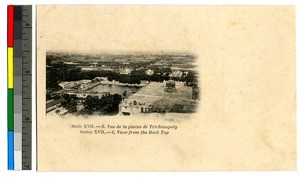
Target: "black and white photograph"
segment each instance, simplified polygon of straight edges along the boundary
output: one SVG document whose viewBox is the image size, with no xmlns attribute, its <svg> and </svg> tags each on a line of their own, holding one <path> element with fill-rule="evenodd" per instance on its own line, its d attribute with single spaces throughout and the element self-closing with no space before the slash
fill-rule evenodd
<svg viewBox="0 0 300 177">
<path fill-rule="evenodd" d="M 168 53 L 163 51 L 156 53 L 144 53 L 140 52 L 134 53 L 90 54 L 82 53 L 56 52 L 47 52 L 46 57 L 46 110 L 47 114 L 56 114 L 62 116 L 67 114 L 76 115 L 97 115 L 108 116 L 119 115 L 128 116 L 138 114 L 153 114 L 184 113 L 188 114 L 196 112 L 200 96 L 199 74 L 195 64 L 197 59 L 196 55 L 189 53 L 172 52 Z"/>
</svg>

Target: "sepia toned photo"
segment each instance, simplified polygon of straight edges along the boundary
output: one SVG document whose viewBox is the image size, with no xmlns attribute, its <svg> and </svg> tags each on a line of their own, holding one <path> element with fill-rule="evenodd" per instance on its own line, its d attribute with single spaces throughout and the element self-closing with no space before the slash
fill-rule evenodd
<svg viewBox="0 0 300 177">
<path fill-rule="evenodd" d="M 47 114 L 56 114 L 62 116 L 67 114 L 76 115 L 108 115 L 112 116 L 117 114 L 125 116 L 129 116 L 134 114 L 169 113 L 195 113 L 197 109 L 197 105 L 200 98 L 198 77 L 199 79 L 199 74 L 196 68 L 195 61 L 197 58 L 195 55 L 186 53 L 154 53 L 144 54 L 140 53 L 128 54 L 89 54 L 52 52 L 48 52 L 46 58 L 46 85 L 47 89 L 46 96 L 46 110 Z"/>
<path fill-rule="evenodd" d="M 295 170 L 297 162 L 296 137 L 296 85 L 295 6 L 211 6 L 189 5 L 38 5 L 36 9 L 37 103 L 37 171 L 120 171 L 124 172 L 147 171 L 246 171 Z"/>
</svg>

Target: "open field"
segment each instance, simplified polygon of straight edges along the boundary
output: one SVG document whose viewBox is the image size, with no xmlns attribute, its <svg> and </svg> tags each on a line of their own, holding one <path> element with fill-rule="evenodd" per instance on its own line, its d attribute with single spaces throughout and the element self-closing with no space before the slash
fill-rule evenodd
<svg viewBox="0 0 300 177">
<path fill-rule="evenodd" d="M 166 83 L 164 81 L 163 83 L 157 82 L 151 82 L 146 86 L 140 89 L 139 91 L 128 98 L 128 101 L 131 102 L 135 100 L 139 102 L 140 103 L 146 103 L 151 104 L 156 108 L 162 108 L 170 111 L 171 112 L 176 112 L 183 109 L 183 106 L 186 106 L 185 110 L 189 112 L 194 112 L 197 108 L 197 101 L 193 100 L 192 99 L 192 88 L 187 86 L 186 85 L 185 87 L 183 82 L 176 82 L 176 86 L 177 92 L 175 93 L 164 92 L 165 87 Z"/>
<path fill-rule="evenodd" d="M 187 100 L 185 99 L 191 100 L 192 98 L 192 87 L 184 86 L 184 82 L 176 82 L 176 87 L 177 91 L 176 93 L 172 93 L 164 92 L 166 82 L 161 83 L 159 82 L 151 82 L 146 86 L 142 88 L 135 94 L 132 96 L 143 96 L 145 97 L 150 96 L 154 96 L 162 98 L 162 97 L 166 98 L 175 99 L 180 99 Z"/>
</svg>

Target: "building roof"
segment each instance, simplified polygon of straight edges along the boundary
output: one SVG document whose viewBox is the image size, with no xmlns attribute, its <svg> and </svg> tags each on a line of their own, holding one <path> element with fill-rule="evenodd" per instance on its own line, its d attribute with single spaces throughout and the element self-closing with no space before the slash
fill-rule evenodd
<svg viewBox="0 0 300 177">
<path fill-rule="evenodd" d="M 69 110 L 64 109 L 62 110 L 58 113 L 58 114 L 62 115 L 69 112 L 67 111 Z"/>
<path fill-rule="evenodd" d="M 46 108 L 48 108 L 60 103 L 64 101 L 67 101 L 63 98 L 58 98 L 60 99 L 50 101 L 47 103 L 46 104 Z"/>
</svg>

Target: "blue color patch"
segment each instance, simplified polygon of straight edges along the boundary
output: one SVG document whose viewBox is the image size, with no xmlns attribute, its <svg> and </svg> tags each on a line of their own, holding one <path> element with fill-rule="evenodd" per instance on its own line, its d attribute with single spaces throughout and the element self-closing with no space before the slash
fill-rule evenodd
<svg viewBox="0 0 300 177">
<path fill-rule="evenodd" d="M 14 132 L 12 131 L 8 131 L 8 170 L 14 170 Z"/>
</svg>

